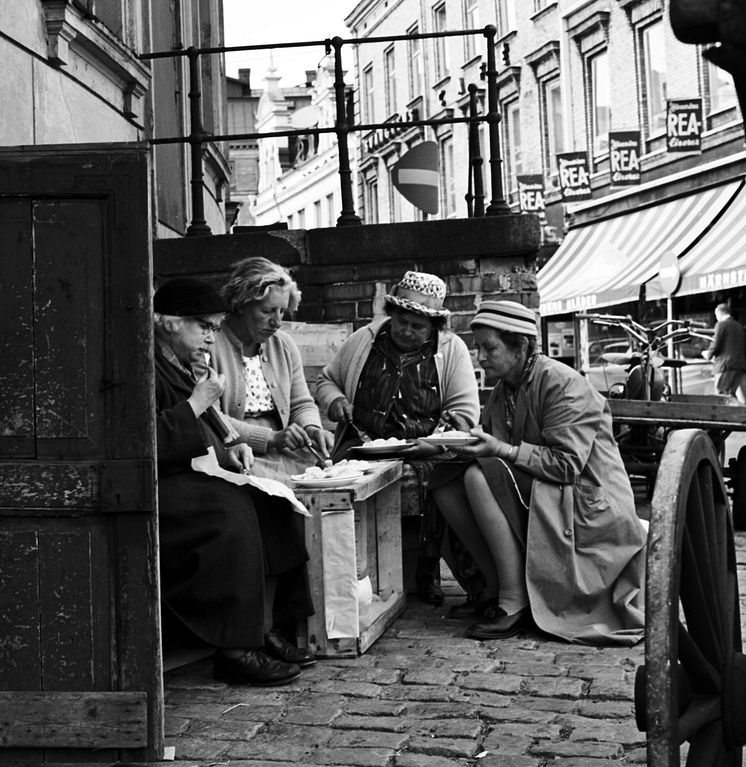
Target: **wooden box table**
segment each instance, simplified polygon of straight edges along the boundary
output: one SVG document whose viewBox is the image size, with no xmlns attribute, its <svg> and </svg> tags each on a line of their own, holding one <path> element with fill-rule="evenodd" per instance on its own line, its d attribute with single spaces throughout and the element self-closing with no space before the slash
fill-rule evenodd
<svg viewBox="0 0 746 767">
<path fill-rule="evenodd" d="M 306 524 L 306 542 L 310 558 L 308 568 L 315 613 L 307 619 L 307 635 L 299 638 L 319 657 L 354 657 L 366 651 L 404 609 L 405 597 L 403 589 L 400 502 L 401 460 L 376 461 L 374 470 L 344 486 L 312 489 L 295 484 L 293 490 L 312 515 Z M 358 598 L 359 583 L 368 576 L 373 596 L 369 604 Z"/>
</svg>

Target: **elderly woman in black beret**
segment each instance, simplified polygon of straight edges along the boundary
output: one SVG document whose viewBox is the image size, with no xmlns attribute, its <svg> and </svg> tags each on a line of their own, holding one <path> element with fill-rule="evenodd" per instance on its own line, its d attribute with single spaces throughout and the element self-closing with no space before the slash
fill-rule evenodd
<svg viewBox="0 0 746 767">
<path fill-rule="evenodd" d="M 313 654 L 295 647 L 275 627 L 275 623 L 313 613 L 306 585 L 306 553 L 301 516 L 293 511 L 289 501 L 245 484 L 238 484 L 196 469 L 193 461 L 213 449 L 219 466 L 235 472 L 249 471 L 254 457 L 245 443 L 226 448 L 226 423 L 214 407 L 223 389 L 223 377 L 204 364 L 227 311 L 222 297 L 206 282 L 184 278 L 165 283 L 154 295 L 159 514 L 163 608 L 203 641 L 216 647 L 213 673 L 217 680 L 263 686 L 284 684 L 298 677 L 301 667 L 314 662 Z M 275 597 L 278 584 L 292 584 L 296 605 L 280 604 Z"/>
</svg>

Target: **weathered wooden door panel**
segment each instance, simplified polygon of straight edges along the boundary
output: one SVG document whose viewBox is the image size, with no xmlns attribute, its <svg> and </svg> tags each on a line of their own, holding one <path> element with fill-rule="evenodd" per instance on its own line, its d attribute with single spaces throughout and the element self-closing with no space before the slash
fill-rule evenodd
<svg viewBox="0 0 746 767">
<path fill-rule="evenodd" d="M 74 148 L 50 147 L 0 151 L 0 276 L 9 300 L 0 302 L 0 357 L 5 362 L 0 368 L 0 762 L 59 762 L 140 761 L 161 758 L 163 747 L 163 713 L 158 599 L 151 301 L 149 158 L 146 148 L 132 145 Z"/>
</svg>

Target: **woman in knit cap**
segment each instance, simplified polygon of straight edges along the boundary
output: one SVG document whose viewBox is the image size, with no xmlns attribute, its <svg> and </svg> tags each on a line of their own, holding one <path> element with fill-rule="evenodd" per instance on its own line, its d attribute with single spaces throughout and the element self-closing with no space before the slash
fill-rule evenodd
<svg viewBox="0 0 746 767">
<path fill-rule="evenodd" d="M 471 430 L 479 443 L 453 449 L 462 461 L 443 465 L 431 478 L 434 497 L 442 513 L 474 557 L 488 582 L 484 598 L 454 607 L 450 616 L 476 619 L 466 635 L 478 639 L 502 639 L 534 626 L 569 641 L 592 644 L 616 643 L 630 646 L 643 638 L 643 593 L 645 530 L 636 514 L 631 487 L 612 433 L 612 421 L 607 401 L 575 370 L 536 351 L 537 325 L 534 311 L 514 301 L 484 301 L 471 322 L 480 365 L 495 386 L 482 414 L 481 425 Z M 465 426 L 456 418 L 450 419 L 457 428 Z"/>
</svg>

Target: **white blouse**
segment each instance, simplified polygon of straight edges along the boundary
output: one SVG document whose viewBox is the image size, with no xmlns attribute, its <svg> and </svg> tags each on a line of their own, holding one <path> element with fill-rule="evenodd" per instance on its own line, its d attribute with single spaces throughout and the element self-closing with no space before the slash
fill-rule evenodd
<svg viewBox="0 0 746 767">
<path fill-rule="evenodd" d="M 251 357 L 243 357 L 246 387 L 246 405 L 245 416 L 252 416 L 273 411 L 275 407 L 269 388 L 261 368 L 261 356 L 257 354 Z"/>
</svg>

